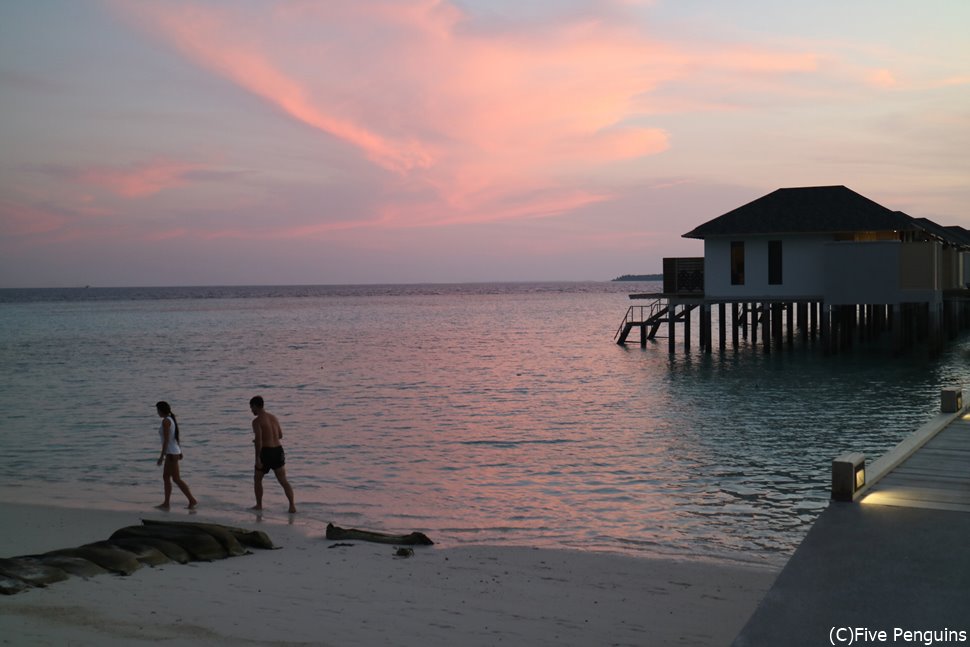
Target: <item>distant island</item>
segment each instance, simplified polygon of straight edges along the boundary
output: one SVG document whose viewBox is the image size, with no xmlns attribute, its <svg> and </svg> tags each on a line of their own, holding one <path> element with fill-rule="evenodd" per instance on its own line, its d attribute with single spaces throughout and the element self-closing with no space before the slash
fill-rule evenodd
<svg viewBox="0 0 970 647">
<path fill-rule="evenodd" d="M 623 275 L 611 280 L 614 281 L 659 281 L 663 279 L 663 274 L 653 274 L 631 275 Z"/>
</svg>

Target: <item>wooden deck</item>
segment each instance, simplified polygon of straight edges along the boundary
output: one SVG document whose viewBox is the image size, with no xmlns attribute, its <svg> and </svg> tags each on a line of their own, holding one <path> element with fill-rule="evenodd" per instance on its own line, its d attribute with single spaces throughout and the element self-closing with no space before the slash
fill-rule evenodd
<svg viewBox="0 0 970 647">
<path fill-rule="evenodd" d="M 863 504 L 887 505 L 905 507 L 970 512 L 970 412 L 955 419 L 924 444 L 918 450 L 876 482 L 860 500 Z"/>
</svg>

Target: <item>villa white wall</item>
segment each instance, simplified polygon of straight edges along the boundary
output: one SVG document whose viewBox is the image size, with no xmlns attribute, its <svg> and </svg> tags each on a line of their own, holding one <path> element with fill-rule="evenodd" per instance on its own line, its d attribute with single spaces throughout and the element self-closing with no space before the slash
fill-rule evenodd
<svg viewBox="0 0 970 647">
<path fill-rule="evenodd" d="M 766 298 L 788 298 L 797 299 L 820 298 L 824 289 L 823 265 L 824 261 L 824 246 L 832 240 L 827 237 L 804 236 L 785 238 L 778 236 L 761 236 L 749 238 L 705 239 L 705 295 L 710 298 L 721 299 Z M 782 273 L 783 283 L 779 285 L 768 285 L 768 249 L 770 240 L 783 240 L 782 251 Z M 743 240 L 745 244 L 745 285 L 731 285 L 731 241 Z"/>
<path fill-rule="evenodd" d="M 951 247 L 943 248 L 940 262 L 941 269 L 940 280 L 940 285 L 941 289 L 947 290 L 959 288 L 963 288 L 963 255 L 955 248 Z"/>
<path fill-rule="evenodd" d="M 878 241 L 874 242 L 839 242 L 826 245 L 825 282 L 825 303 L 832 305 L 857 304 L 861 303 L 876 304 L 896 303 L 900 301 L 900 250 L 902 243 L 895 241 Z"/>
<path fill-rule="evenodd" d="M 835 242 L 825 237 L 802 236 L 787 238 L 776 236 L 760 236 L 748 238 L 722 238 L 705 240 L 705 297 L 715 299 L 819 299 L 830 305 L 851 304 L 888 304 L 939 300 L 942 248 L 939 243 L 903 243 L 896 241 Z M 783 284 L 768 285 L 768 249 L 770 240 L 782 240 Z M 745 285 L 731 285 L 731 241 L 742 240 L 745 244 Z"/>
<path fill-rule="evenodd" d="M 939 302 L 941 298 L 939 279 L 942 247 L 939 243 L 928 242 L 916 243 L 901 243 L 897 241 L 873 241 L 869 242 L 844 242 L 832 243 L 826 246 L 825 280 L 825 302 L 831 305 L 854 304 L 889 304 L 913 302 Z"/>
</svg>

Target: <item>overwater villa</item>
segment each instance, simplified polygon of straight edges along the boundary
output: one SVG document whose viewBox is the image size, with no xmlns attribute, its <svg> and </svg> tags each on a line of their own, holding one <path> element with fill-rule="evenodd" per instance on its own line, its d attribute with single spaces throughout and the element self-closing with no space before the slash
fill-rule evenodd
<svg viewBox="0 0 970 647">
<path fill-rule="evenodd" d="M 713 326 L 716 321 L 720 349 L 732 344 L 737 348 L 742 337 L 757 346 L 759 334 L 765 351 L 794 344 L 796 338 L 819 343 L 826 352 L 835 352 L 859 342 L 889 338 L 895 353 L 925 341 L 933 353 L 970 323 L 970 231 L 958 226 L 945 226 L 887 208 L 843 186 L 782 188 L 694 228 L 683 237 L 704 240 L 703 258 L 663 258 L 663 292 L 629 296 L 649 303 L 630 307 L 614 338 L 622 345 L 637 328 L 642 347 L 665 330 L 670 353 L 675 352 L 678 325 L 687 351 L 691 347 L 691 313 L 698 311 L 699 349 L 710 353 L 715 344 Z"/>
</svg>

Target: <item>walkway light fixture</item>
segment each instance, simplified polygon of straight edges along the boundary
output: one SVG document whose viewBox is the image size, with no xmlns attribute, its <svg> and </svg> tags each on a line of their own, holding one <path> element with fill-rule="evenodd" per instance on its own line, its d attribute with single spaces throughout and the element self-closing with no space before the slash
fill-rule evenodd
<svg viewBox="0 0 970 647">
<path fill-rule="evenodd" d="M 831 499 L 838 501 L 853 501 L 856 493 L 864 487 L 866 482 L 865 469 L 865 456 L 861 453 L 846 453 L 833 460 L 832 467 L 832 490 Z"/>
<path fill-rule="evenodd" d="M 962 394 L 962 389 L 958 387 L 950 387 L 941 390 L 941 413 L 956 413 L 963 409 Z"/>
</svg>

